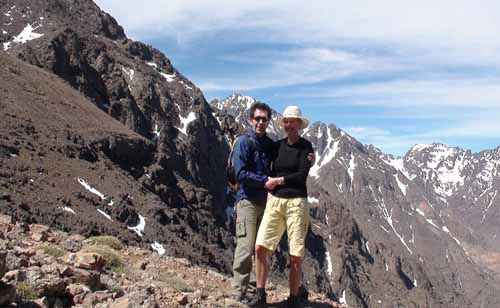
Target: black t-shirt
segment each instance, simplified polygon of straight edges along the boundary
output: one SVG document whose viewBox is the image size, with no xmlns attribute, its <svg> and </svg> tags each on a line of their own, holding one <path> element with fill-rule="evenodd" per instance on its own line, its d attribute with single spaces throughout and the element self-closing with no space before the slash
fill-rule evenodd
<svg viewBox="0 0 500 308">
<path fill-rule="evenodd" d="M 287 138 L 276 141 L 276 157 L 273 166 L 273 175 L 276 177 L 284 177 L 285 181 L 285 185 L 280 185 L 276 187 L 272 194 L 277 197 L 286 198 L 307 197 L 307 191 L 306 182 L 309 170 L 311 166 L 310 162 L 307 157 L 308 154 L 314 152 L 312 145 L 308 140 L 301 138 L 296 143 L 291 145 L 287 143 Z"/>
</svg>

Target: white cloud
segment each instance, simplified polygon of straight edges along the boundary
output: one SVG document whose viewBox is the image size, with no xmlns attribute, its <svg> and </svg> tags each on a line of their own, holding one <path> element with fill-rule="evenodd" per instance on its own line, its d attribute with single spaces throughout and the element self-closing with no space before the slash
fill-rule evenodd
<svg viewBox="0 0 500 308">
<path fill-rule="evenodd" d="M 127 33 L 138 39 L 175 42 L 184 54 L 195 57 L 199 42 L 218 47 L 214 56 L 226 68 L 237 69 L 189 75 L 203 91 L 239 91 L 297 85 L 306 90 L 287 88 L 287 92 L 277 90 L 279 98 L 289 97 L 301 104 L 317 99 L 323 105 L 313 107 L 326 113 L 329 104 L 347 106 L 354 110 L 380 110 L 373 117 L 412 119 L 407 124 L 420 127 L 410 134 L 400 132 L 383 122 L 378 129 L 365 123 L 351 124 L 347 130 L 364 143 L 372 143 L 388 152 L 403 153 L 415 143 L 428 143 L 448 137 L 465 138 L 500 136 L 500 125 L 495 117 L 500 113 L 500 40 L 500 1 L 485 0 L 480 3 L 468 0 L 433 0 L 409 1 L 391 0 L 313 1 L 306 4 L 302 1 L 184 0 L 139 2 L 127 0 L 94 0 L 105 10 L 111 13 L 125 28 Z M 424 127 L 416 124 L 417 119 L 440 119 L 440 126 Z M 300 92 L 302 103 L 293 96 Z M 239 47 L 225 49 L 226 44 Z"/>
<path fill-rule="evenodd" d="M 147 5 L 136 1 L 110 0 L 96 0 L 100 6 L 114 15 L 132 34 L 140 39 L 155 37 L 172 37 L 181 40 L 209 32 L 226 30 L 251 29 L 247 34 L 252 36 L 253 41 L 291 43 L 305 43 L 323 46 L 348 46 L 377 45 L 391 52 L 404 55 L 410 54 L 417 58 L 471 63 L 469 60 L 499 63 L 500 36 L 496 33 L 500 25 L 500 2 L 491 0 L 483 0 L 479 6 L 476 2 L 464 0 L 448 0 L 434 1 L 430 0 L 412 1 L 385 0 L 315 1 L 306 4 L 302 1 L 230 1 L 200 0 L 196 1 L 182 0 L 165 2 L 160 0 L 147 1 Z"/>
</svg>

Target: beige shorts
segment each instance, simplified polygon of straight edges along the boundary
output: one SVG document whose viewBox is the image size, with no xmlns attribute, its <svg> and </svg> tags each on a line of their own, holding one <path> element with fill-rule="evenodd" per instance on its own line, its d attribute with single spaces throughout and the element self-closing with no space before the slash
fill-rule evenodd
<svg viewBox="0 0 500 308">
<path fill-rule="evenodd" d="M 305 241 L 309 224 L 309 211 L 306 198 L 289 198 L 289 199 L 274 197 L 267 199 L 267 202 L 263 218 L 257 234 L 256 246 L 261 246 L 272 251 L 275 250 L 285 230 L 287 231 L 289 244 L 289 253 L 293 256 L 303 257 L 305 252 Z"/>
</svg>

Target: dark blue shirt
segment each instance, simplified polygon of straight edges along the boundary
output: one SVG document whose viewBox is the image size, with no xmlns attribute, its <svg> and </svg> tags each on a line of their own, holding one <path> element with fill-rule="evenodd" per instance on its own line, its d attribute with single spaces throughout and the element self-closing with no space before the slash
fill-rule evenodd
<svg viewBox="0 0 500 308">
<path fill-rule="evenodd" d="M 235 173 L 239 186 L 236 197 L 236 202 L 245 199 L 264 205 L 267 197 L 267 190 L 263 187 L 270 173 L 270 167 L 274 154 L 274 142 L 267 136 L 258 137 L 253 129 L 249 129 L 248 133 L 239 137 L 234 147 L 232 162 L 234 167 Z M 253 146 L 251 143 L 250 138 L 253 138 Z"/>
</svg>

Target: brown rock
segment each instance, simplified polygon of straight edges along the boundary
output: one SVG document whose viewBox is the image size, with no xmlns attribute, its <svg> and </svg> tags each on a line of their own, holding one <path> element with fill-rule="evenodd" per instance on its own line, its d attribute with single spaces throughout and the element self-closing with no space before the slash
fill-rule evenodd
<svg viewBox="0 0 500 308">
<path fill-rule="evenodd" d="M 86 237 L 84 237 L 80 235 L 71 235 L 71 236 L 64 241 L 63 241 L 62 245 L 65 250 L 72 252 L 77 252 L 82 248 L 82 244 L 85 238 Z"/>
<path fill-rule="evenodd" d="M 29 266 L 29 261 L 28 257 L 23 255 L 17 257 L 13 250 L 7 252 L 6 261 L 6 268 L 7 270 L 11 270 L 23 268 Z"/>
<path fill-rule="evenodd" d="M 102 291 L 97 291 L 93 293 L 94 296 L 97 302 L 103 302 L 113 298 L 113 293 L 110 292 L 106 290 Z"/>
<path fill-rule="evenodd" d="M 181 294 L 179 295 L 178 295 L 176 299 L 177 303 L 179 303 L 181 305 L 185 305 L 189 302 L 189 298 L 188 298 L 187 294 Z"/>
<path fill-rule="evenodd" d="M 137 291 L 134 291 L 121 298 L 112 305 L 111 304 L 111 308 L 157 308 L 159 307 L 155 299 L 154 294 L 152 294 L 146 290 L 142 289 Z"/>
<path fill-rule="evenodd" d="M 102 271 L 105 264 L 104 258 L 98 254 L 94 253 L 80 252 L 72 253 L 62 260 L 66 261 L 65 262 L 73 265 L 78 268 L 92 270 Z"/>
<path fill-rule="evenodd" d="M 18 256 L 22 255 L 26 255 L 24 256 L 30 257 L 36 254 L 36 250 L 32 247 L 19 247 L 17 246 L 13 248 L 15 252 Z"/>
<path fill-rule="evenodd" d="M 15 224 L 15 219 L 13 217 L 6 215 L 0 214 L 0 225 L 11 225 Z"/>
<path fill-rule="evenodd" d="M 71 284 L 66 287 L 66 292 L 70 294 L 70 295 L 74 297 L 75 296 L 84 293 L 90 293 L 91 291 L 86 285 L 80 284 Z"/>
<path fill-rule="evenodd" d="M 40 242 L 44 242 L 48 240 L 48 233 L 45 231 L 39 231 L 41 232 L 36 232 L 32 234 L 31 238 L 35 241 Z"/>
<path fill-rule="evenodd" d="M 7 280 L 5 281 L 9 281 L 16 280 L 17 282 L 16 276 L 17 278 L 19 274 L 19 270 L 11 270 L 4 274 L 3 279 Z"/>
<path fill-rule="evenodd" d="M 101 285 L 99 272 L 86 270 L 77 268 L 73 268 L 72 271 L 73 272 L 71 278 L 72 283 L 78 283 L 87 285 L 90 289 L 98 289 Z"/>
</svg>

